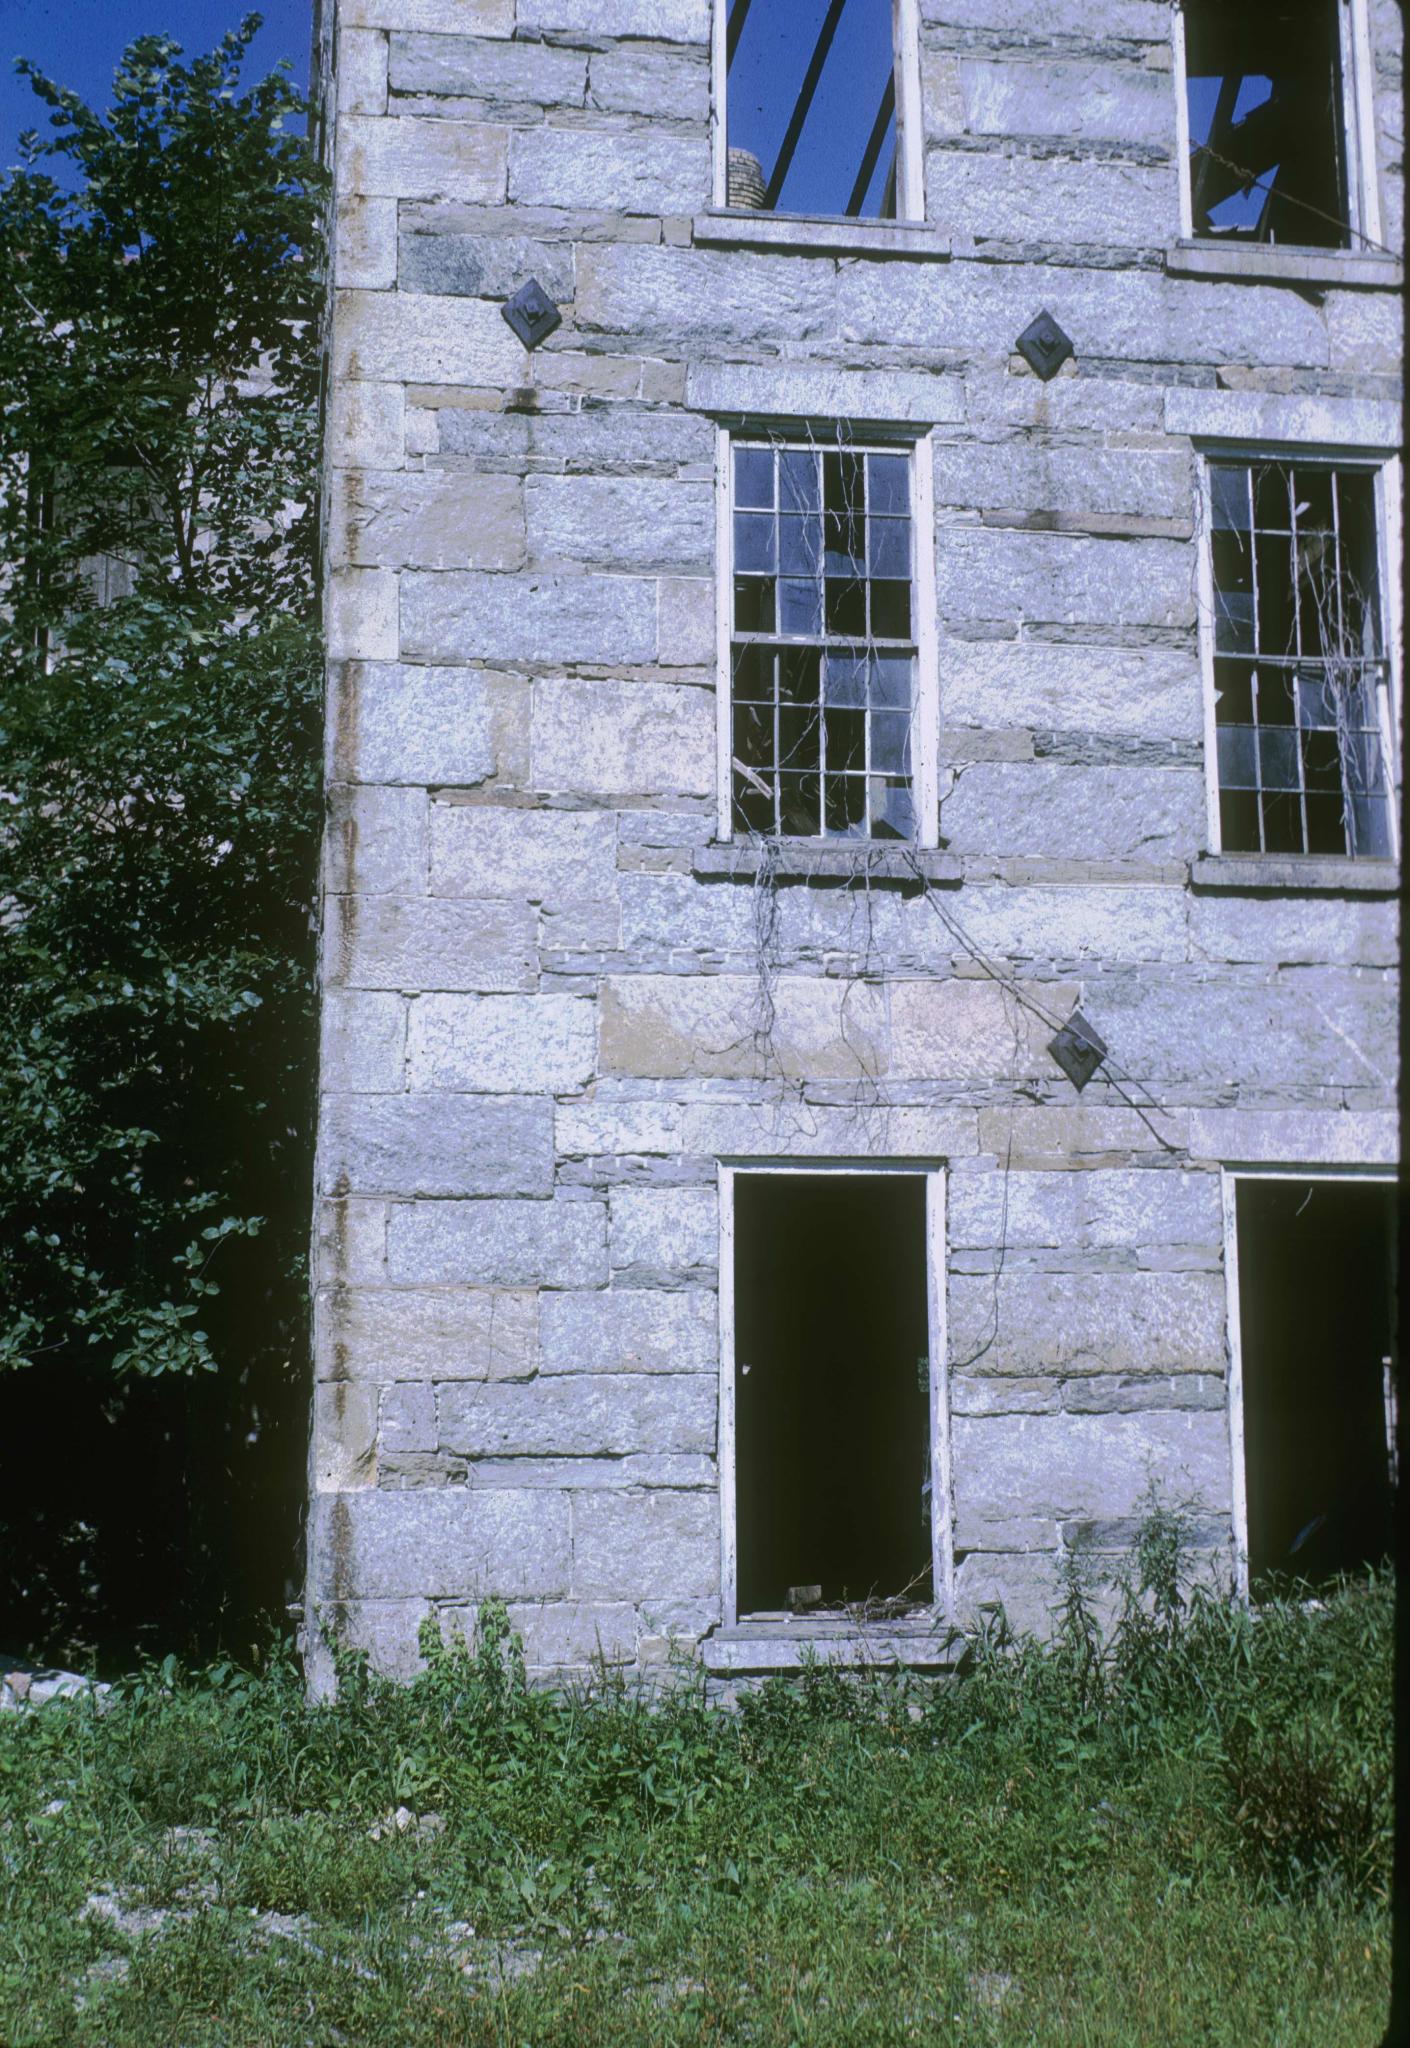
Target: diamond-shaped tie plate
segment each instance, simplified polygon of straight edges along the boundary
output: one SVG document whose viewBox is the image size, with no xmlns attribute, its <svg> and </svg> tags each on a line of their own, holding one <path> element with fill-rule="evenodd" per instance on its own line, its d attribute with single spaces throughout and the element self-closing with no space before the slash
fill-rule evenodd
<svg viewBox="0 0 1410 2048">
<path fill-rule="evenodd" d="M 1048 1046 L 1049 1052 L 1080 1093 L 1107 1055 L 1107 1047 L 1082 1015 L 1080 1009 L 1075 1008 L 1068 1022 L 1056 1035 Z"/>
<path fill-rule="evenodd" d="M 549 337 L 563 322 L 560 312 L 536 278 L 531 277 L 502 307 L 502 315 L 526 348 L 532 349 Z"/>
<path fill-rule="evenodd" d="M 1039 314 L 1017 339 L 1016 347 L 1041 380 L 1047 381 L 1057 374 L 1065 361 L 1074 354 L 1074 344 L 1046 310 Z"/>
</svg>

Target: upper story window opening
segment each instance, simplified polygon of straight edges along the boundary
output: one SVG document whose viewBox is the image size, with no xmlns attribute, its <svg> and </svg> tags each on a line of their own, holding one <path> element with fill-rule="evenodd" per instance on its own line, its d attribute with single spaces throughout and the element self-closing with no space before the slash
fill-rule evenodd
<svg viewBox="0 0 1410 2048">
<path fill-rule="evenodd" d="M 1390 680 L 1383 615 L 1375 473 L 1369 468 L 1284 460 L 1209 462 L 1214 633 L 1214 699 L 1221 850 L 1228 852 L 1392 857 Z"/>
<path fill-rule="evenodd" d="M 912 758 L 917 652 L 915 581 L 914 457 L 911 450 L 851 445 L 841 438 L 833 444 L 736 440 L 731 447 L 731 816 L 734 829 L 770 836 L 913 840 L 917 817 Z"/>
<path fill-rule="evenodd" d="M 727 207 L 816 216 L 908 219 L 919 212 L 905 136 L 904 67 L 899 60 L 904 39 L 913 35 L 913 0 L 718 0 L 723 32 L 723 91 L 727 148 L 723 198 Z"/>
<path fill-rule="evenodd" d="M 1195 237 L 1231 243 L 1287 244 L 1328 249 L 1359 247 L 1366 241 L 1356 222 L 1355 184 L 1347 157 L 1357 123 L 1348 117 L 1349 28 L 1347 0 L 1284 0 L 1256 7 L 1233 6 L 1229 0 L 1184 0 L 1183 20 L 1190 224 Z"/>
</svg>

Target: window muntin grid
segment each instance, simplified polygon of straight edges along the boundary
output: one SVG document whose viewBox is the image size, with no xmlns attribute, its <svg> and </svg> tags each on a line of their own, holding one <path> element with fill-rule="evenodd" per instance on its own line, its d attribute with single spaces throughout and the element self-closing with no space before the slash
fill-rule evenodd
<svg viewBox="0 0 1410 2048">
<path fill-rule="evenodd" d="M 912 839 L 917 831 L 912 766 L 916 649 L 912 461 L 909 451 L 832 444 L 735 441 L 731 449 L 732 563 L 731 704 L 732 818 L 735 829 L 769 836 Z"/>
<path fill-rule="evenodd" d="M 1225 851 L 1390 857 L 1389 674 L 1381 616 L 1374 475 L 1366 469 L 1265 461 L 1209 464 L 1214 605 L 1214 678 L 1221 845 Z"/>
</svg>

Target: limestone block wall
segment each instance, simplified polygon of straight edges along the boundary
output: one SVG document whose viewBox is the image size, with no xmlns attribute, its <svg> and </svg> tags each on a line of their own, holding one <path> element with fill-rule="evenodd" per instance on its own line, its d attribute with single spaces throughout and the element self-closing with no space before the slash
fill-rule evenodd
<svg viewBox="0 0 1410 2048">
<path fill-rule="evenodd" d="M 1232 1540 L 1223 1164 L 1369 1162 L 1394 1158 L 1394 876 L 1338 865 L 1295 875 L 1210 859 L 1198 570 L 1197 442 L 1389 452 L 1398 440 L 1400 309 L 1393 264 L 1372 284 L 1180 275 L 1171 9 L 1151 0 L 919 0 L 926 222 L 904 245 L 881 224 L 811 246 L 748 246 L 712 217 L 709 0 L 336 0 L 329 79 L 337 184 L 329 414 L 327 828 L 309 1615 L 406 1672 L 424 1614 L 465 1618 L 487 1592 L 505 1597 L 540 1672 L 606 1657 L 646 1666 L 721 1620 L 717 1171 L 721 1159 L 903 1159 L 947 1165 L 948 1414 L 957 1613 L 999 1596 L 1021 1620 L 1040 1620 L 1065 1545 L 1122 1541 L 1149 1474 L 1202 1499 L 1211 1544 Z M 722 423 L 906 427 L 933 451 L 941 841 L 925 892 L 895 856 L 787 857 L 772 880 L 716 839 L 717 441 Z M 1399 237 L 1398 8 L 1368 7 L 1383 233 Z M 992 978 L 993 968 L 1060 1018 L 1079 1000 L 1113 1057 L 1079 1099 L 1046 1050 L 1050 1029 Z M 1074 340 L 1076 358 L 1044 385 L 1015 352 L 1015 337 L 1046 307 Z M 561 307 L 563 326 L 530 354 L 500 309 L 532 273 Z"/>
</svg>

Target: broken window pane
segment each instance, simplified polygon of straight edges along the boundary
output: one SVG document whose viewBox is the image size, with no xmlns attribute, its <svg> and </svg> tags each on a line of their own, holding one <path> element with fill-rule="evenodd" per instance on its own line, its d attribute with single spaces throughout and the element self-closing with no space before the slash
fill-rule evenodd
<svg viewBox="0 0 1410 2048">
<path fill-rule="evenodd" d="M 729 0 L 726 31 L 728 159 L 727 202 L 730 207 L 830 216 L 893 217 L 897 214 L 898 142 L 892 0 Z"/>
<path fill-rule="evenodd" d="M 1194 234 L 1226 240 L 1338 248 L 1349 245 L 1338 0 L 1285 0 L 1256 7 L 1234 6 L 1230 0 L 1186 0 L 1185 39 L 1190 150 L 1189 170 Z"/>
<path fill-rule="evenodd" d="M 733 691 L 736 707 L 768 705 L 768 715 L 734 720 L 734 816 L 737 829 L 817 837 L 912 837 L 916 826 L 909 788 L 915 649 L 913 645 L 911 467 L 909 454 L 811 444 L 735 444 Z"/>
<path fill-rule="evenodd" d="M 1211 553 L 1215 603 L 1215 696 L 1222 847 L 1228 852 L 1329 853 L 1384 858 L 1390 856 L 1389 673 L 1381 637 L 1374 476 L 1366 469 L 1261 462 L 1210 465 Z"/>
</svg>

